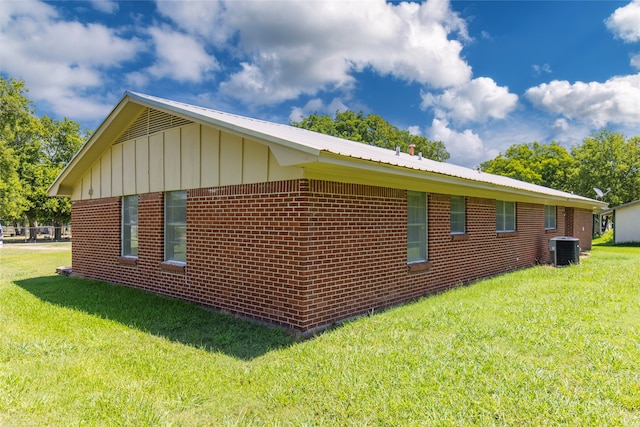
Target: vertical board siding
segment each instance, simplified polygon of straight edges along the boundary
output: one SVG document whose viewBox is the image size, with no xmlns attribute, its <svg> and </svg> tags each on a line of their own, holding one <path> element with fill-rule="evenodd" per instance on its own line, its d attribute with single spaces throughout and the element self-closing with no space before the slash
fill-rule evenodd
<svg viewBox="0 0 640 427">
<path fill-rule="evenodd" d="M 221 132 L 220 143 L 220 185 L 234 185 L 242 182 L 243 170 L 243 146 L 241 137 L 224 132 Z"/>
<path fill-rule="evenodd" d="M 192 124 L 181 128 L 181 137 L 180 141 L 181 147 L 181 154 L 180 158 L 181 164 L 181 188 L 186 189 L 200 187 L 200 158 L 201 154 L 200 141 L 200 125 Z"/>
<path fill-rule="evenodd" d="M 266 182 L 268 178 L 269 148 L 265 145 L 246 139 L 243 142 L 243 152 L 242 183 L 249 183 Z"/>
<path fill-rule="evenodd" d="M 91 180 L 86 175 L 74 187 L 72 200 L 89 199 L 163 191 L 184 190 L 205 187 L 297 179 L 302 178 L 303 168 L 280 166 L 267 145 L 216 129 L 194 123 L 179 127 L 167 129 L 149 136 L 140 136 L 135 139 L 124 140 L 110 147 L 87 174 L 93 174 Z M 88 189 L 93 187 L 93 194 L 89 194 Z"/>
<path fill-rule="evenodd" d="M 201 157 L 200 161 L 201 177 L 201 187 L 213 187 L 219 185 L 220 147 L 220 131 L 209 127 L 202 127 L 201 136 Z"/>
<path fill-rule="evenodd" d="M 112 170 L 112 189 L 111 196 L 119 196 L 123 195 L 123 166 L 122 151 L 123 144 L 111 146 Z M 103 197 L 108 197 L 108 194 L 104 194 Z"/>
<path fill-rule="evenodd" d="M 100 191 L 101 197 L 106 197 L 111 196 L 112 192 L 111 186 L 112 182 L 111 154 L 111 150 L 108 150 L 100 159 L 101 178 L 100 185 Z"/>
<path fill-rule="evenodd" d="M 146 136 L 135 140 L 135 174 L 136 194 L 145 193 L 149 192 L 150 185 L 149 168 L 149 140 Z"/>
<path fill-rule="evenodd" d="M 149 137 L 149 191 L 152 192 L 162 191 L 165 187 L 164 182 L 164 133 L 156 134 Z"/>
<path fill-rule="evenodd" d="M 175 128 L 164 132 L 164 190 L 168 191 L 181 190 L 181 144 L 180 139 L 181 129 Z"/>
<path fill-rule="evenodd" d="M 122 178 L 123 186 L 123 195 L 129 195 L 136 194 L 136 144 L 135 140 L 130 140 L 123 143 L 123 150 L 122 154 L 123 158 L 123 174 Z"/>
</svg>

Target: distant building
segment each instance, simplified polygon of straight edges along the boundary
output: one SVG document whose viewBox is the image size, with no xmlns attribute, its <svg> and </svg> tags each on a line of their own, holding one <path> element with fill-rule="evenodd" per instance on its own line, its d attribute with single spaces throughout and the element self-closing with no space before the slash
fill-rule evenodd
<svg viewBox="0 0 640 427">
<path fill-rule="evenodd" d="M 618 244 L 625 243 L 640 243 L 640 200 L 638 200 L 608 209 L 602 212 L 602 215 L 607 215 L 612 218 L 614 234 L 614 243 Z"/>
</svg>

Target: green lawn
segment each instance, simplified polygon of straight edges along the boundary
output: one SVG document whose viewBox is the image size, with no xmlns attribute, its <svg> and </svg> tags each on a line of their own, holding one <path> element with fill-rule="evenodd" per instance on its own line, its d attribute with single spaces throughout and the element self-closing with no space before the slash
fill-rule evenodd
<svg viewBox="0 0 640 427">
<path fill-rule="evenodd" d="M 163 425 L 518 425 L 640 425 L 640 248 L 597 247 L 577 266 L 559 269 L 543 266 L 501 276 L 347 323 L 306 341 L 298 341 L 280 331 L 237 320 L 185 303 L 122 287 L 52 274 L 57 266 L 70 264 L 69 245 L 46 245 L 55 249 L 33 250 L 7 244 L 0 251 L 0 426 Z"/>
</svg>

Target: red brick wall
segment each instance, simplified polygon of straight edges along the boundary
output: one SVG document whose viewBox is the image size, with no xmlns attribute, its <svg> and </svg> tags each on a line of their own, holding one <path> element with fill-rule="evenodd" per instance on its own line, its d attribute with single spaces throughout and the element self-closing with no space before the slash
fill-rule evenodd
<svg viewBox="0 0 640 427">
<path fill-rule="evenodd" d="M 593 216 L 592 212 L 584 209 L 568 208 L 568 213 L 566 217 L 568 235 L 579 238 L 580 242 L 579 244 L 582 251 L 591 249 L 593 230 Z"/>
<path fill-rule="evenodd" d="M 517 231 L 513 233 L 496 233 L 494 200 L 467 197 L 467 235 L 452 237 L 449 228 L 449 195 L 430 194 L 428 201 L 428 269 L 409 271 L 406 261 L 407 215 L 405 190 L 319 181 L 295 180 L 192 190 L 187 193 L 187 268 L 170 271 L 163 264 L 163 193 L 141 194 L 139 202 L 139 253 L 137 264 L 120 260 L 120 198 L 75 202 L 73 206 L 73 269 L 75 274 L 137 287 L 215 307 L 230 312 L 305 331 L 360 314 L 397 304 L 427 294 L 504 272 L 548 261 L 548 241 L 550 237 L 565 235 L 567 223 L 579 231 L 587 219 L 591 221 L 590 212 L 557 207 L 557 230 L 544 230 L 544 207 L 540 205 L 517 203 Z"/>
<path fill-rule="evenodd" d="M 117 261 L 120 251 L 120 238 L 121 204 L 119 197 L 72 202 L 72 222 L 74 236 L 72 240 L 72 260 L 74 273 L 84 276 L 114 282 L 120 282 L 122 274 L 118 272 Z"/>
</svg>

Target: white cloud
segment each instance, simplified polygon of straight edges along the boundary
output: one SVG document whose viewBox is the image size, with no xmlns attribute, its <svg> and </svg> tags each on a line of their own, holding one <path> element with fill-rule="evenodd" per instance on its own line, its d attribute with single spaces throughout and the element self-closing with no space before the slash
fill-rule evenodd
<svg viewBox="0 0 640 427">
<path fill-rule="evenodd" d="M 630 65 L 639 70 L 640 70 L 640 54 L 634 54 L 636 55 L 632 55 L 630 61 Z"/>
<path fill-rule="evenodd" d="M 289 121 L 298 122 L 311 114 L 330 115 L 328 116 L 334 117 L 336 112 L 341 112 L 349 109 L 340 98 L 334 98 L 330 103 L 326 104 L 322 99 L 317 98 L 308 101 L 303 107 L 293 107 L 290 115 L 289 116 Z"/>
<path fill-rule="evenodd" d="M 558 118 L 554 123 L 552 127 L 555 133 L 559 133 L 567 131 L 569 128 L 569 124 L 567 120 L 563 118 Z"/>
<path fill-rule="evenodd" d="M 535 75 L 540 75 L 543 73 L 549 74 L 553 72 L 549 64 L 546 63 L 542 65 L 535 64 L 531 66 L 533 70 Z"/>
<path fill-rule="evenodd" d="M 2 59 L 0 70 L 10 76 L 25 81 L 34 100 L 45 102 L 58 114 L 78 119 L 93 118 L 105 115 L 110 109 L 109 104 L 99 97 L 87 97 L 92 90 L 101 90 L 108 79 L 108 70 L 134 58 L 145 46 L 137 39 L 125 39 L 120 37 L 117 32 L 102 25 L 67 21 L 63 20 L 52 6 L 41 2 L 26 1 L 22 2 L 0 2 L 0 55 Z"/>
<path fill-rule="evenodd" d="M 480 136 L 469 129 L 459 132 L 450 128 L 449 123 L 445 120 L 435 118 L 432 123 L 431 127 L 428 131 L 428 136 L 430 140 L 441 141 L 445 144 L 447 150 L 451 156 L 449 162 L 455 164 L 471 167 L 476 166 L 487 157 L 485 150 L 484 145 Z"/>
<path fill-rule="evenodd" d="M 118 2 L 114 0 L 90 0 L 91 5 L 92 4 L 93 8 L 103 13 L 112 14 L 118 11 L 119 7 Z"/>
<path fill-rule="evenodd" d="M 615 36 L 620 38 L 626 42 L 635 42 L 640 41 L 640 0 L 635 0 L 625 6 L 617 9 L 615 11 L 605 22 L 608 29 L 613 32 Z"/>
<path fill-rule="evenodd" d="M 587 122 L 597 127 L 603 127 L 609 123 L 624 124 L 640 123 L 640 74 L 635 75 L 614 77 L 603 83 L 595 82 L 586 83 L 578 82 L 572 84 L 567 81 L 554 81 L 530 88 L 526 91 L 525 96 L 535 106 L 545 111 L 562 115 L 567 118 Z"/>
<path fill-rule="evenodd" d="M 422 93 L 422 108 L 435 108 L 437 116 L 453 120 L 459 123 L 483 122 L 491 118 L 502 119 L 517 107 L 518 99 L 517 95 L 509 93 L 508 88 L 498 86 L 491 78 L 480 77 L 446 90 L 440 96 L 429 93 Z"/>
<path fill-rule="evenodd" d="M 168 77 L 183 82 L 199 82 L 210 77 L 209 73 L 219 69 L 219 65 L 214 57 L 208 55 L 203 45 L 190 36 L 162 27 L 156 27 L 149 30 L 155 46 L 156 62 L 146 70 L 151 75 L 156 78 Z"/>
<path fill-rule="evenodd" d="M 322 2 L 265 2 L 261 1 L 217 3 L 206 2 L 211 10 L 195 5 L 198 13 L 191 9 L 193 2 L 158 2 L 158 9 L 183 30 L 221 45 L 225 42 L 234 54 L 244 58 L 242 68 L 221 85 L 221 93 L 255 104 L 269 104 L 295 98 L 301 94 L 313 95 L 324 89 L 341 89 L 348 91 L 353 85 L 353 73 L 368 68 L 380 74 L 435 87 L 443 88 L 466 82 L 471 77 L 471 68 L 461 57 L 462 41 L 469 40 L 464 21 L 451 11 L 448 1 L 430 0 L 424 4 L 408 3 L 391 4 L 381 0 L 372 1 Z"/>
<path fill-rule="evenodd" d="M 231 28 L 227 23 L 226 13 L 227 6 L 221 1 L 216 0 L 210 1 L 204 1 L 180 0 L 176 1 L 156 0 L 156 6 L 159 12 L 185 31 L 203 38 L 217 45 L 221 45 L 234 35 L 235 29 Z M 228 6 L 232 6 L 232 1 Z"/>
<path fill-rule="evenodd" d="M 413 126 L 409 126 L 407 129 L 410 134 L 413 135 L 419 136 L 422 135 L 421 129 L 420 126 L 415 125 Z"/>
</svg>

